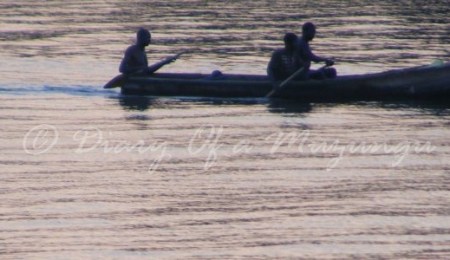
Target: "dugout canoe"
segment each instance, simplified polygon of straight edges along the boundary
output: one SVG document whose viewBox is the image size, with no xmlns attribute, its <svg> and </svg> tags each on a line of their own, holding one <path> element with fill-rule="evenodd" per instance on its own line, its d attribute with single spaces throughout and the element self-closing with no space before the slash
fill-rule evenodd
<svg viewBox="0 0 450 260">
<path fill-rule="evenodd" d="M 292 81 L 283 88 L 279 89 L 272 97 L 305 100 L 337 100 L 341 99 L 360 100 L 416 99 L 450 99 L 450 63 L 431 65 L 401 69 L 391 70 L 379 73 L 340 76 L 334 79 L 297 81 Z M 121 93 L 126 94 L 164 96 L 185 96 L 234 98 L 247 97 L 265 97 L 272 89 L 272 84 L 265 75 L 248 75 L 226 74 L 214 77 L 212 75 L 198 74 L 166 73 L 156 73 L 150 76 L 128 76 L 120 75 L 114 78 L 103 87 L 108 88 L 121 87 Z"/>
</svg>

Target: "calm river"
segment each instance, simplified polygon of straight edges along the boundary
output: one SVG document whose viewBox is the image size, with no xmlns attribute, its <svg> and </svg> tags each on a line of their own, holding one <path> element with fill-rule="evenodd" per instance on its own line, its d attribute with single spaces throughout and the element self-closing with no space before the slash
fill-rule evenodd
<svg viewBox="0 0 450 260">
<path fill-rule="evenodd" d="M 318 35 L 311 45 L 317 54 L 334 57 L 339 74 L 356 74 L 429 64 L 436 60 L 450 61 L 450 6 L 448 1 L 336 1 L 332 0 L 316 1 L 210 1 L 206 0 L 148 1 L 41 1 L 3 0 L 0 6 L 0 259 L 356 259 L 450 259 L 450 105 L 423 102 L 393 103 L 378 102 L 334 103 L 302 103 L 281 100 L 122 96 L 118 90 L 103 90 L 102 85 L 118 73 L 118 65 L 126 47 L 133 43 L 136 29 L 142 26 L 152 31 L 153 42 L 148 49 L 149 61 L 154 62 L 183 50 L 189 52 L 162 70 L 171 72 L 209 72 L 218 69 L 225 73 L 264 74 L 272 51 L 282 46 L 282 38 L 285 32 L 299 32 L 302 22 L 311 21 L 318 26 Z"/>
</svg>

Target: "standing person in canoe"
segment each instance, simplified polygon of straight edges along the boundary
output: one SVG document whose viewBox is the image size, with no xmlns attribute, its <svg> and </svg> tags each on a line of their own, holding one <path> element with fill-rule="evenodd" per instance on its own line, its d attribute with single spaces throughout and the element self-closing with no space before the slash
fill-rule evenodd
<svg viewBox="0 0 450 260">
<path fill-rule="evenodd" d="M 314 24 L 310 22 L 306 22 L 302 27 L 302 37 L 298 38 L 296 49 L 296 54 L 298 57 L 298 59 L 302 61 L 304 79 L 318 79 L 335 78 L 337 74 L 336 70 L 333 68 L 328 68 L 326 67 L 331 66 L 335 63 L 332 59 L 316 56 L 312 51 L 309 44 L 314 38 L 316 33 L 316 28 Z M 326 66 L 318 70 L 310 70 L 311 62 L 315 62 L 316 63 L 321 62 L 325 62 Z"/>
<path fill-rule="evenodd" d="M 149 67 L 146 53 L 145 49 L 151 42 L 151 35 L 149 31 L 143 28 L 140 28 L 137 33 L 137 39 L 135 44 L 128 47 L 125 53 L 119 68 L 120 72 L 126 75 L 137 74 L 142 74 L 147 75 L 151 74 L 155 72 L 162 67 L 174 61 L 178 58 L 180 54 L 173 56 L 167 58 Z"/>
</svg>

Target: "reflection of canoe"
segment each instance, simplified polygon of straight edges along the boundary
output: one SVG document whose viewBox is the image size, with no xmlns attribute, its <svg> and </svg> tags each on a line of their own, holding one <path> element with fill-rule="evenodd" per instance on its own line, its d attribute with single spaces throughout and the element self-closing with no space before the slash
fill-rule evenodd
<svg viewBox="0 0 450 260">
<path fill-rule="evenodd" d="M 370 74 L 341 76 L 335 79 L 321 80 L 293 81 L 277 92 L 274 97 L 309 100 L 322 99 L 330 100 L 345 99 L 361 100 L 366 99 L 376 99 L 374 100 L 413 98 L 450 98 L 450 62 L 439 66 L 426 66 L 403 69 Z M 104 88 L 121 87 L 124 94 L 137 94 L 161 96 L 189 96 L 212 97 L 263 97 L 272 90 L 272 85 L 265 75 L 224 75 L 217 77 L 212 77 L 208 75 L 195 74 L 158 73 L 151 76 L 138 76 L 126 77 L 119 75 L 106 84 Z"/>
</svg>

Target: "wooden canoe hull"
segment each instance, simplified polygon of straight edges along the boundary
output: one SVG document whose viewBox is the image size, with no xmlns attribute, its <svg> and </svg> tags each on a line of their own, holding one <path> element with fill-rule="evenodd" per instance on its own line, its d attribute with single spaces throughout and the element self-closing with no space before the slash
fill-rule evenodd
<svg viewBox="0 0 450 260">
<path fill-rule="evenodd" d="M 337 99 L 378 100 L 406 98 L 418 98 L 435 99 L 450 98 L 450 63 L 439 66 L 426 66 L 395 70 L 379 73 L 359 75 L 340 76 L 335 79 L 299 81 L 293 81 L 277 91 L 273 97 L 293 99 L 312 100 L 333 100 Z M 115 85 L 120 85 L 123 94 L 130 94 L 164 96 L 187 96 L 210 97 L 263 97 L 272 90 L 272 84 L 266 76 L 256 75 L 224 75 L 215 79 L 207 75 L 195 74 L 158 73 L 151 76 L 126 78 L 117 76 L 121 81 Z"/>
</svg>

